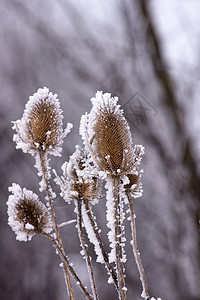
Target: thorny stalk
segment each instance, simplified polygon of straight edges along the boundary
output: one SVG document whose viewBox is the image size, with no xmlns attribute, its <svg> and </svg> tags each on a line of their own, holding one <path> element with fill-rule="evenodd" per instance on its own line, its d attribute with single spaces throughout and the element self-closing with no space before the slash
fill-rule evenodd
<svg viewBox="0 0 200 300">
<path fill-rule="evenodd" d="M 93 299 L 92 296 L 91 296 L 83 285 L 81 281 L 73 268 L 65 254 L 59 246 L 57 242 L 53 239 L 53 237 L 45 232 L 42 232 L 42 234 L 52 242 L 55 248 L 58 252 L 60 256 L 62 261 L 66 264 L 69 270 L 77 284 L 80 288 L 86 297 L 87 300 L 91 300 Z"/>
<path fill-rule="evenodd" d="M 122 233 L 120 221 L 120 204 L 119 185 L 119 177 L 114 177 L 112 178 L 113 184 L 113 190 L 114 208 L 114 212 L 115 224 L 114 222 L 115 228 L 115 243 L 116 261 L 117 275 L 119 287 L 119 299 L 122 300 L 126 300 L 127 298 L 126 294 L 125 277 L 123 264 L 122 259 L 122 248 L 121 244 L 122 240 L 121 241 Z"/>
<path fill-rule="evenodd" d="M 118 283 L 116 274 L 114 270 L 109 262 L 108 256 L 104 248 L 104 246 L 99 232 L 98 229 L 97 225 L 94 219 L 93 214 L 91 210 L 91 207 L 88 200 L 84 200 L 84 204 L 89 221 L 99 245 L 100 248 L 104 259 L 104 262 L 110 274 L 111 275 L 116 288 L 118 291 Z"/>
<path fill-rule="evenodd" d="M 53 228 L 55 232 L 58 243 L 59 246 L 62 251 L 62 253 L 66 256 L 62 241 L 58 227 L 56 219 L 55 208 L 54 209 L 53 199 L 52 195 L 51 188 L 48 178 L 47 160 L 47 156 L 45 152 L 43 151 L 39 151 L 39 155 L 40 159 L 42 172 L 44 181 L 45 181 L 47 195 L 51 213 L 52 216 Z M 68 291 L 70 298 L 70 300 L 74 300 L 75 299 L 70 277 L 69 270 L 68 266 L 64 260 L 63 262 L 64 269 L 67 285 Z"/>
<path fill-rule="evenodd" d="M 77 202 L 77 222 L 79 237 L 82 249 L 84 250 L 85 257 L 88 270 L 88 271 L 90 278 L 91 285 L 93 297 L 96 300 L 100 299 L 98 297 L 97 290 L 95 282 L 94 275 L 91 263 L 91 261 L 85 241 L 83 233 L 82 222 L 82 199 L 78 199 Z"/>
<path fill-rule="evenodd" d="M 147 283 L 145 272 L 142 263 L 139 251 L 138 251 L 136 235 L 136 228 L 134 210 L 132 200 L 130 195 L 128 191 L 127 193 L 127 197 L 129 202 L 130 213 L 131 221 L 132 237 L 133 241 L 132 242 L 133 252 L 138 269 L 140 277 L 141 283 L 142 283 L 143 293 L 145 297 L 145 300 L 150 300 Z"/>
</svg>

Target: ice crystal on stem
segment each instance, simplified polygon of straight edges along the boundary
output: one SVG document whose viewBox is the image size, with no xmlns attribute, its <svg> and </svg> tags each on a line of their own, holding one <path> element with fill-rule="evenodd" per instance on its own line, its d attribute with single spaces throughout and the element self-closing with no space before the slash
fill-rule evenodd
<svg viewBox="0 0 200 300">
<path fill-rule="evenodd" d="M 116 261 L 116 257 L 115 242 L 115 228 L 114 223 L 115 225 L 114 212 L 114 205 L 113 192 L 112 180 L 109 177 L 107 180 L 106 186 L 105 186 L 107 190 L 107 194 L 106 198 L 107 198 L 106 204 L 107 208 L 107 215 L 106 213 L 107 221 L 107 226 L 110 230 L 108 233 L 108 239 L 110 243 L 111 251 L 109 254 L 109 262 L 111 263 Z"/>
<path fill-rule="evenodd" d="M 25 188 L 21 189 L 21 187 L 17 184 L 13 184 L 9 189 L 10 192 L 12 192 L 7 202 L 8 208 L 8 217 L 9 215 L 8 223 L 13 230 L 16 234 L 16 239 L 21 241 L 25 241 L 30 240 L 36 233 L 40 233 L 44 232 L 46 233 L 50 233 L 52 229 L 52 223 L 49 214 L 48 210 L 45 205 L 41 202 L 36 194 L 29 190 Z"/>
</svg>

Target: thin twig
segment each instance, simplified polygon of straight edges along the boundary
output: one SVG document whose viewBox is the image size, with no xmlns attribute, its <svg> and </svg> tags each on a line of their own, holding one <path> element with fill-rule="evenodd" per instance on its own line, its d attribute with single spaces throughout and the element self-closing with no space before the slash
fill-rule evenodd
<svg viewBox="0 0 200 300">
<path fill-rule="evenodd" d="M 76 222 L 76 219 L 72 220 L 71 220 L 61 223 L 62 224 L 58 224 L 58 228 L 64 227 L 65 226 Z"/>
<path fill-rule="evenodd" d="M 145 272 L 142 263 L 141 259 L 140 254 L 137 247 L 136 230 L 135 219 L 134 210 L 132 200 L 130 195 L 128 191 L 127 193 L 127 197 L 129 202 L 130 213 L 131 219 L 132 239 L 133 239 L 132 243 L 133 251 L 135 259 L 138 269 L 140 275 L 140 279 L 142 284 L 143 292 L 142 294 L 145 298 L 145 300 L 150 300 L 147 283 Z"/>
<path fill-rule="evenodd" d="M 125 277 L 122 259 L 122 253 L 121 238 L 122 234 L 120 220 L 120 206 L 119 187 L 119 177 L 113 177 L 113 190 L 114 208 L 114 212 L 115 224 L 114 222 L 115 228 L 115 243 L 116 261 L 117 273 L 119 288 L 119 299 L 122 300 L 126 300 L 127 298 L 126 294 Z"/>
<path fill-rule="evenodd" d="M 103 256 L 105 265 L 107 268 L 110 274 L 111 275 L 116 288 L 118 291 L 118 283 L 116 274 L 114 270 L 109 262 L 108 256 L 104 248 L 104 246 L 101 237 L 97 228 L 99 228 L 98 227 L 94 219 L 94 217 L 91 209 L 91 205 L 90 205 L 88 200 L 84 200 L 84 204 L 85 206 L 86 212 L 95 236 L 97 240 Z"/>
<path fill-rule="evenodd" d="M 66 264 L 69 270 L 77 284 L 80 288 L 88 300 L 92 300 L 92 296 L 91 296 L 83 285 L 81 281 L 73 268 L 65 254 L 64 254 L 62 250 L 59 246 L 57 242 L 51 237 L 52 236 L 46 233 L 47 232 L 42 232 L 43 235 L 51 241 L 58 252 L 60 256 L 62 261 Z"/>
<path fill-rule="evenodd" d="M 78 200 L 77 201 L 77 221 L 79 237 L 82 249 L 84 250 L 85 256 L 86 261 L 89 275 L 91 284 L 92 292 L 93 296 L 95 300 L 98 300 L 98 297 L 97 290 L 95 282 L 94 275 L 91 263 L 90 258 L 87 247 L 86 246 L 84 237 L 83 233 L 82 222 L 82 200 L 80 199 Z"/>
</svg>

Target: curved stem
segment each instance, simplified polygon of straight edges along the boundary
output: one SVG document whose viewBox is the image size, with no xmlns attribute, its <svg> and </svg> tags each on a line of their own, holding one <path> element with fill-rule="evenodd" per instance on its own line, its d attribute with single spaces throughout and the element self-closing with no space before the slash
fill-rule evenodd
<svg viewBox="0 0 200 300">
<path fill-rule="evenodd" d="M 142 284 L 143 291 L 142 296 L 146 300 L 150 300 L 147 283 L 145 272 L 142 263 L 139 251 L 138 251 L 136 235 L 136 231 L 135 218 L 133 205 L 131 197 L 129 193 L 127 191 L 127 196 L 129 203 L 130 213 L 131 219 L 132 239 L 133 239 L 132 243 L 133 251 L 135 259 L 138 269 L 140 275 L 140 279 Z"/>
<path fill-rule="evenodd" d="M 90 205 L 88 200 L 84 200 L 84 204 L 88 218 L 90 222 L 90 224 L 92 228 L 97 241 L 98 241 L 99 246 L 101 250 L 104 260 L 105 265 L 107 268 L 109 272 L 113 279 L 113 281 L 117 290 L 118 290 L 118 283 L 116 274 L 114 270 L 109 262 L 108 256 L 104 248 L 104 246 L 101 237 L 97 228 L 99 228 L 98 227 L 94 219 L 94 217 L 91 209 L 91 205 Z"/>
<path fill-rule="evenodd" d="M 58 252 L 61 259 L 67 266 L 69 270 L 77 284 L 80 288 L 88 300 L 92 300 L 92 296 L 91 296 L 83 285 L 81 281 L 73 268 L 65 254 L 59 246 L 57 242 L 48 234 L 45 232 L 41 232 L 41 234 L 42 234 L 51 241 Z"/>
<path fill-rule="evenodd" d="M 83 233 L 82 222 L 82 200 L 80 199 L 81 200 L 77 200 L 77 221 L 79 237 L 82 249 L 84 250 L 87 266 L 89 274 L 91 285 L 93 296 L 95 300 L 98 300 L 98 296 L 95 282 L 94 275 L 91 263 L 90 258 L 87 247 L 86 246 L 84 237 Z"/>
</svg>

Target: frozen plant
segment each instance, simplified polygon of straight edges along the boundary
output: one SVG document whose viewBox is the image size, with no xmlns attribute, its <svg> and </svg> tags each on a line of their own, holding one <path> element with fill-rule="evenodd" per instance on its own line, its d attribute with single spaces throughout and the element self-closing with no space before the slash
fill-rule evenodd
<svg viewBox="0 0 200 300">
<path fill-rule="evenodd" d="M 109 257 L 109 262 L 115 262 L 116 273 L 117 273 L 119 299 L 126 299 L 127 290 L 125 280 L 125 272 L 124 263 L 126 259 L 124 248 L 126 238 L 125 237 L 123 222 L 125 215 L 123 208 L 126 197 L 130 199 L 130 195 L 137 196 L 141 196 L 140 172 L 137 170 L 144 150 L 142 146 L 133 146 L 129 125 L 126 120 L 120 107 L 117 103 L 118 97 L 111 97 L 110 93 L 97 92 L 95 97 L 91 99 L 93 106 L 89 115 L 83 116 L 81 120 L 80 132 L 82 136 L 86 148 L 90 153 L 99 172 L 106 182 L 107 194 L 107 224 L 110 230 L 108 237 L 110 242 L 111 250 Z M 136 239 L 135 221 L 131 218 L 134 256 L 136 260 L 143 288 L 143 294 L 145 299 L 149 299 L 149 295 L 143 266 L 138 254 Z M 131 200 L 127 203 L 129 203 L 131 217 L 133 212 L 133 206 Z"/>
<path fill-rule="evenodd" d="M 127 300 L 127 293 L 125 269 L 126 255 L 125 251 L 126 233 L 127 229 L 123 224 L 125 217 L 125 207 L 129 214 L 132 237 L 131 243 L 142 286 L 142 292 L 141 297 L 146 300 L 150 300 L 146 277 L 139 252 L 137 248 L 135 218 L 132 198 L 141 197 L 142 193 L 140 162 L 144 153 L 144 147 L 140 145 L 133 145 L 130 129 L 118 102 L 118 97 L 112 97 L 110 93 L 97 92 L 95 97 L 91 99 L 92 105 L 91 112 L 82 116 L 80 124 L 80 131 L 83 141 L 83 148 L 77 145 L 74 153 L 70 156 L 69 161 L 64 163 L 61 178 L 54 169 L 55 181 L 60 187 L 60 195 L 68 205 L 75 204 L 76 226 L 80 242 L 81 249 L 80 253 L 86 261 L 91 287 L 91 295 L 88 291 L 72 266 L 64 248 L 59 228 L 75 221 L 67 220 L 58 226 L 54 205 L 54 200 L 56 196 L 51 184 L 51 169 L 49 155 L 60 156 L 64 139 L 72 127 L 69 123 L 66 129 L 63 129 L 63 115 L 57 95 L 53 95 L 47 88 L 39 89 L 34 95 L 30 97 L 25 107 L 23 117 L 15 122 L 13 128 L 16 132 L 13 139 L 16 143 L 16 148 L 35 156 L 38 173 L 40 179 L 40 191 L 46 194 L 44 203 L 42 203 L 40 197 L 25 188 L 21 188 L 18 184 L 14 184 L 8 189 L 12 193 L 8 200 L 8 223 L 16 234 L 17 240 L 28 241 L 37 233 L 42 235 L 50 240 L 61 259 L 70 300 L 75 299 L 71 281 L 72 276 L 86 298 L 99 300 L 98 288 L 95 278 L 95 274 L 88 246 L 86 242 L 86 236 L 94 248 L 97 263 L 104 264 L 108 274 L 108 283 L 114 283 L 116 290 L 116 299 Z M 106 215 L 108 231 L 108 240 L 111 245 L 109 254 L 105 249 L 97 219 L 93 211 L 92 207 L 101 201 L 103 183 L 107 190 L 106 195 Z"/>
<path fill-rule="evenodd" d="M 41 202 L 36 194 L 24 188 L 22 191 L 21 187 L 17 184 L 13 184 L 8 190 L 13 193 L 10 195 L 7 203 L 8 207 L 8 217 L 9 215 L 8 223 L 13 230 L 16 234 L 16 238 L 21 241 L 25 241 L 30 240 L 37 233 L 50 233 L 52 229 L 52 224 L 49 212 L 45 205 Z"/>
</svg>

